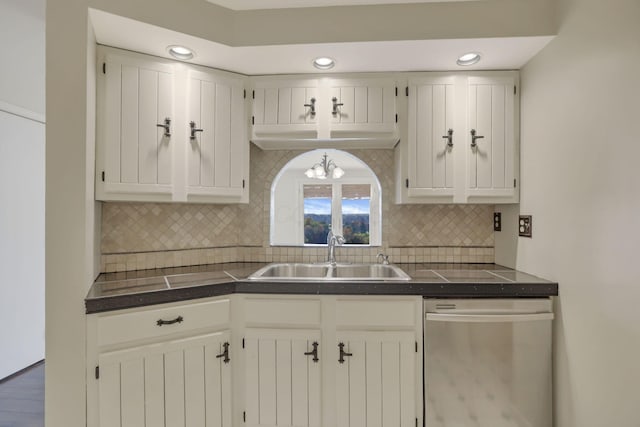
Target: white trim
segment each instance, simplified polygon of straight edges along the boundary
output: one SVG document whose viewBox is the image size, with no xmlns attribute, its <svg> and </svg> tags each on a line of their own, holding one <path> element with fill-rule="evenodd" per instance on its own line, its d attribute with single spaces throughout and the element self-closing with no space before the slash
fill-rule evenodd
<svg viewBox="0 0 640 427">
<path fill-rule="evenodd" d="M 39 123 L 46 124 L 46 119 L 44 114 L 38 113 L 32 111 L 16 105 L 0 100 L 0 111 L 34 121 Z"/>
</svg>

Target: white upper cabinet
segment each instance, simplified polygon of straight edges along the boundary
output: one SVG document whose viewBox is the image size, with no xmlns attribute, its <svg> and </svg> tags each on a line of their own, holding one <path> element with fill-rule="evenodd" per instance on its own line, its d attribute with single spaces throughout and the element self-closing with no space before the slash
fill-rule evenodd
<svg viewBox="0 0 640 427">
<path fill-rule="evenodd" d="M 394 79 L 388 78 L 366 78 L 362 79 L 330 79 L 330 97 L 331 104 L 330 137 L 358 137 L 377 136 L 386 134 L 390 136 L 394 135 L 396 128 L 396 87 Z"/>
<path fill-rule="evenodd" d="M 96 166 L 96 200 L 203 202 L 247 202 L 248 158 L 249 143 L 246 133 L 248 123 L 245 111 L 244 86 L 245 77 L 241 76 L 109 48 L 100 48 L 99 55 Z M 203 130 L 192 133 L 190 123 L 194 121 L 194 128 Z"/>
<path fill-rule="evenodd" d="M 137 194 L 165 201 L 171 200 L 173 184 L 172 161 L 175 139 L 172 133 L 175 126 L 174 101 L 174 73 L 170 62 L 124 55 L 108 51 L 101 65 L 98 120 L 99 129 L 97 153 L 97 198 L 103 200 Z M 168 132 L 157 125 L 167 123 Z"/>
<path fill-rule="evenodd" d="M 406 143 L 401 143 L 398 149 L 400 170 L 399 196 L 398 201 L 402 203 L 517 203 L 519 199 L 518 170 L 519 161 L 518 140 L 518 117 L 517 72 L 484 72 L 471 74 L 456 74 L 426 73 L 409 78 L 407 90 L 407 110 Z"/>
<path fill-rule="evenodd" d="M 300 79 L 293 76 L 261 77 L 253 80 L 253 111 L 251 140 L 262 149 L 347 148 L 391 148 L 398 142 L 396 107 L 396 87 L 394 78 L 367 77 L 306 79 Z"/>
<path fill-rule="evenodd" d="M 452 202 L 454 195 L 454 145 L 460 138 L 459 126 L 456 126 L 456 113 L 455 77 L 449 76 L 433 76 L 409 80 L 408 93 L 408 172 L 409 176 L 408 191 L 409 196 L 423 196 L 435 198 L 443 202 Z"/>
<path fill-rule="evenodd" d="M 516 140 L 516 83 L 513 75 L 483 75 L 469 77 L 468 88 L 468 148 L 468 178 L 466 195 L 468 201 L 474 202 L 489 199 L 494 203 L 513 203 L 518 201 L 518 191 L 516 174 L 518 155 Z"/>
<path fill-rule="evenodd" d="M 319 100 L 318 95 L 318 81 L 314 79 L 302 80 L 260 80 L 255 82 L 252 95 L 253 101 L 253 133 L 254 139 L 265 138 L 317 138 L 317 128 L 318 118 L 317 109 Z"/>
<path fill-rule="evenodd" d="M 197 71 L 189 71 L 189 99 L 188 120 L 190 124 L 187 160 L 187 196 L 189 200 L 210 196 L 242 197 L 244 182 L 243 166 L 246 155 L 246 122 L 244 112 L 244 89 L 242 80 L 225 77 L 213 73 Z"/>
</svg>

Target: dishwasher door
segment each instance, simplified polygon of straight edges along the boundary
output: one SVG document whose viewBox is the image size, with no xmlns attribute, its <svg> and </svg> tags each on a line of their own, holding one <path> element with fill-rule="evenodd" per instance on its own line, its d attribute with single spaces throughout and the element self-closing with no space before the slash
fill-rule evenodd
<svg viewBox="0 0 640 427">
<path fill-rule="evenodd" d="M 425 427 L 552 427 L 552 312 L 550 299 L 425 299 L 424 357 L 425 403 Z"/>
</svg>

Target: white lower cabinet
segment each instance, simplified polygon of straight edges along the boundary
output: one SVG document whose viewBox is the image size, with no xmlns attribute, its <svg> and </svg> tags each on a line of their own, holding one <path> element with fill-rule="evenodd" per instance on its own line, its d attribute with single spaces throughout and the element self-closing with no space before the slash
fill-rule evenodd
<svg viewBox="0 0 640 427">
<path fill-rule="evenodd" d="M 416 384 L 421 376 L 416 370 L 417 355 L 415 338 L 413 332 L 367 331 L 341 331 L 336 334 L 339 358 L 336 370 L 336 409 L 337 427 L 414 427 L 416 420 Z"/>
<path fill-rule="evenodd" d="M 298 426 L 321 427 L 321 364 L 317 354 L 320 343 L 320 330 L 275 329 L 271 330 L 249 329 L 245 335 L 245 401 L 247 426 Z"/>
<path fill-rule="evenodd" d="M 420 297 L 378 297 L 266 295 L 234 295 L 215 298 L 89 315 L 87 320 L 88 394 L 88 427 L 228 427 L 242 425 L 250 427 L 412 427 L 422 421 L 422 330 Z"/>
<path fill-rule="evenodd" d="M 230 340 L 229 330 L 210 334 L 99 354 L 99 413 L 100 427 L 157 426 L 174 426 L 231 427 L 231 364 L 224 356 Z"/>
</svg>

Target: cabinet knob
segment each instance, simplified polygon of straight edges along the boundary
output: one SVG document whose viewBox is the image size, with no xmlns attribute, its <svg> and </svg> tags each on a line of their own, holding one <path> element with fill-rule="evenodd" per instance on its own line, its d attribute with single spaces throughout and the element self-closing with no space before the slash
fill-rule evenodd
<svg viewBox="0 0 640 427">
<path fill-rule="evenodd" d="M 476 135 L 476 131 L 475 129 L 471 129 L 470 134 L 471 132 L 471 147 L 474 148 L 477 146 L 476 140 L 484 138 L 484 136 Z"/>
<path fill-rule="evenodd" d="M 196 123 L 193 121 L 191 121 L 190 124 L 190 138 L 191 140 L 195 140 L 196 138 L 196 132 L 203 132 L 203 129 L 197 129 L 196 127 Z"/>
</svg>

